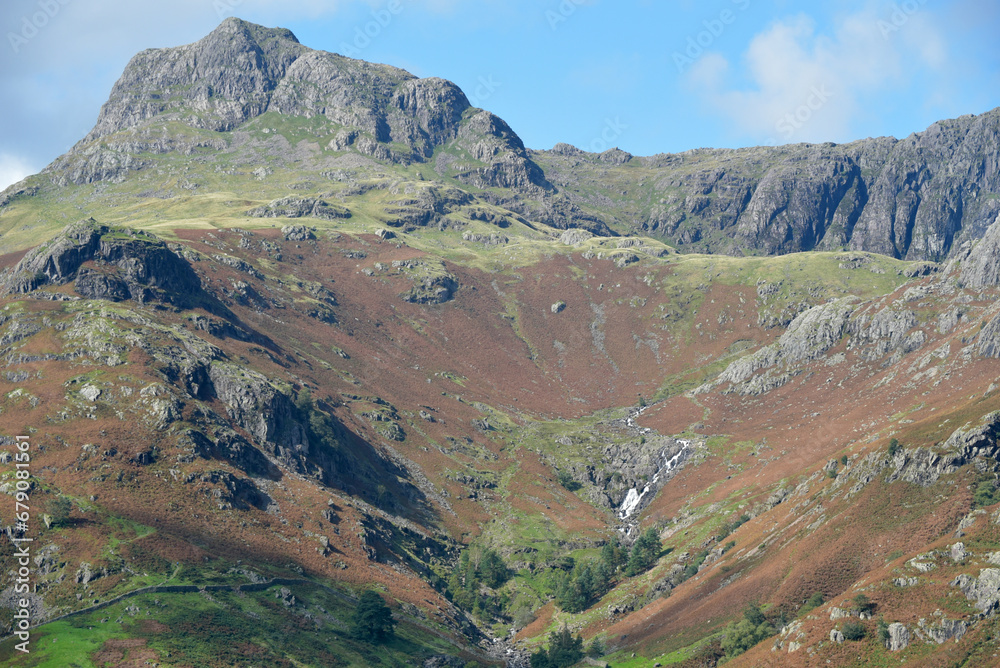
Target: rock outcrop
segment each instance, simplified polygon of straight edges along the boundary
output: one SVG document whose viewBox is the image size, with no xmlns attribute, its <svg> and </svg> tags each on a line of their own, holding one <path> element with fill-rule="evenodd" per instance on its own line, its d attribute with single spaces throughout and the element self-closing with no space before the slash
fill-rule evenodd
<svg viewBox="0 0 1000 668">
<path fill-rule="evenodd" d="M 910 639 L 910 633 L 906 626 L 900 623 L 893 623 L 888 625 L 888 630 L 889 638 L 886 642 L 887 648 L 891 651 L 896 652 L 904 650 L 909 645 Z"/>
<path fill-rule="evenodd" d="M 186 260 L 176 255 L 161 241 L 151 236 L 133 230 L 113 229 L 89 219 L 71 225 L 49 242 L 32 250 L 14 267 L 0 277 L 0 292 L 24 294 L 48 285 L 61 285 L 74 281 L 76 290 L 82 297 L 114 301 L 132 300 L 143 302 L 154 300 L 180 305 L 189 303 L 201 292 L 201 282 Z"/>
<path fill-rule="evenodd" d="M 351 213 L 343 207 L 332 205 L 323 199 L 315 198 L 305 198 L 291 196 L 272 201 L 268 204 L 247 211 L 248 216 L 258 218 L 267 218 L 284 217 L 291 218 L 310 217 L 328 220 L 351 218 Z"/>
<path fill-rule="evenodd" d="M 1000 569 L 992 568 L 986 568 L 981 571 L 979 577 L 973 577 L 964 574 L 957 577 L 951 584 L 955 587 L 959 588 L 973 606 L 983 614 L 995 612 L 1000 604 Z"/>
<path fill-rule="evenodd" d="M 789 377 L 782 369 L 818 358 L 836 345 L 847 331 L 848 323 L 855 308 L 856 300 L 849 298 L 834 301 L 811 308 L 795 318 L 778 341 L 732 363 L 718 377 L 713 385 L 732 385 L 732 390 L 747 395 L 756 395 L 783 385 Z M 764 374 L 756 375 L 760 370 L 766 370 Z"/>
<path fill-rule="evenodd" d="M 603 213 L 617 230 L 638 226 L 646 232 L 695 251 L 734 254 L 770 254 L 848 248 L 913 260 L 939 261 L 953 256 L 963 242 L 980 238 L 1000 212 L 1000 109 L 980 115 L 942 121 L 904 139 L 876 138 L 846 144 L 798 145 L 727 150 L 706 149 L 628 160 L 626 173 L 634 172 L 636 181 L 655 184 L 652 192 L 640 187 L 627 190 L 606 182 L 607 167 L 601 154 L 586 153 L 564 145 L 535 155 L 547 177 L 575 205 Z"/>
</svg>

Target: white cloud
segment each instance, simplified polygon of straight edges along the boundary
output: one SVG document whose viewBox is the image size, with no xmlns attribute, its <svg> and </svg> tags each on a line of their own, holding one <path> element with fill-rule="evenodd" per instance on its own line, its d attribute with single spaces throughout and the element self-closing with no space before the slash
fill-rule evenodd
<svg viewBox="0 0 1000 668">
<path fill-rule="evenodd" d="M 907 23 L 888 36 L 879 27 L 882 17 L 874 11 L 863 11 L 839 19 L 830 35 L 819 33 L 813 20 L 804 15 L 778 21 L 753 38 L 743 56 L 739 71 L 720 53 L 708 53 L 686 74 L 686 83 L 716 112 L 730 119 L 738 130 L 770 143 L 842 141 L 850 138 L 854 123 L 865 114 L 871 100 L 905 82 L 916 73 L 943 69 L 949 61 L 945 41 L 927 16 L 919 14 L 907 17 Z M 747 83 L 741 86 L 730 83 L 737 74 L 743 75 Z"/>
<path fill-rule="evenodd" d="M 0 153 L 0 191 L 30 175 L 36 173 L 38 170 L 30 165 L 20 157 L 6 153 Z"/>
</svg>

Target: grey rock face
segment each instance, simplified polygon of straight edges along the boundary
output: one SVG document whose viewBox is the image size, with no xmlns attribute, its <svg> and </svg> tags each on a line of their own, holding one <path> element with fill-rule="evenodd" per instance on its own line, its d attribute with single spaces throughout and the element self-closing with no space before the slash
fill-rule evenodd
<svg viewBox="0 0 1000 668">
<path fill-rule="evenodd" d="M 964 574 L 957 577 L 950 585 L 960 589 L 967 598 L 981 613 L 988 614 L 995 611 L 1000 603 L 1000 569 L 988 568 L 982 570 L 978 578 L 974 578 Z"/>
<path fill-rule="evenodd" d="M 350 212 L 343 208 L 330 204 L 324 200 L 315 198 L 286 197 L 273 201 L 266 205 L 249 210 L 246 214 L 251 217 L 264 218 L 286 217 L 290 218 L 311 217 L 328 220 L 351 218 Z"/>
<path fill-rule="evenodd" d="M 968 287 L 977 288 L 994 287 L 1000 285 L 1000 223 L 1000 218 L 986 230 L 985 235 L 973 249 L 968 258 L 962 263 L 961 282 Z"/>
<path fill-rule="evenodd" d="M 405 301 L 418 304 L 441 304 L 452 300 L 459 286 L 454 276 L 447 274 L 444 275 L 425 277 L 418 280 L 412 289 L 402 296 Z"/>
<path fill-rule="evenodd" d="M 84 297 L 114 301 L 129 299 L 141 302 L 155 300 L 183 304 L 202 290 L 200 280 L 187 262 L 171 252 L 164 243 L 152 237 L 131 230 L 113 230 L 90 219 L 70 225 L 51 241 L 30 251 L 17 265 L 0 277 L 0 292 L 24 294 L 48 284 L 61 285 L 75 280 L 77 292 Z M 81 266 L 91 261 L 100 266 L 101 272 Z"/>
<path fill-rule="evenodd" d="M 230 17 L 204 39 L 182 47 L 146 50 L 133 57 L 113 89 L 92 131 L 68 153 L 44 170 L 59 184 L 123 180 L 129 172 L 149 166 L 141 154 L 172 150 L 191 151 L 196 145 L 159 139 L 142 131 L 150 122 L 170 120 L 221 133 L 231 131 L 267 112 L 308 118 L 321 117 L 344 128 L 328 146 L 334 151 L 355 151 L 376 159 L 405 164 L 430 159 L 436 147 L 453 140 L 483 164 L 458 173 L 460 179 L 492 186 L 533 191 L 550 189 L 541 170 L 529 158 L 520 139 L 503 121 L 487 112 L 466 115 L 471 103 L 455 84 L 438 78 L 419 79 L 402 70 L 306 48 L 288 30 L 266 28 Z"/>
<path fill-rule="evenodd" d="M 253 507 L 263 510 L 267 509 L 272 503 L 271 498 L 263 492 L 249 479 L 236 476 L 229 472 L 216 470 L 200 475 L 200 481 L 213 486 L 207 493 L 216 500 L 220 509 L 246 509 Z"/>
<path fill-rule="evenodd" d="M 906 626 L 900 623 L 891 623 L 888 627 L 889 638 L 887 642 L 887 646 L 889 650 L 894 652 L 901 651 L 909 645 L 910 639 L 910 634 Z"/>
<path fill-rule="evenodd" d="M 312 231 L 301 225 L 291 225 L 283 227 L 281 231 L 284 239 L 288 241 L 305 241 L 312 240 L 316 238 Z"/>
<path fill-rule="evenodd" d="M 743 394 L 759 394 L 779 386 L 787 382 L 787 376 L 770 370 L 780 365 L 789 366 L 818 358 L 837 344 L 847 330 L 849 320 L 855 308 L 855 299 L 850 298 L 834 301 L 809 309 L 795 318 L 776 343 L 761 349 L 730 364 L 717 380 L 716 384 L 732 384 L 736 390 Z M 753 377 L 759 370 L 769 370 L 762 376 Z"/>
<path fill-rule="evenodd" d="M 851 322 L 850 330 L 854 337 L 850 348 L 860 348 L 863 359 L 870 360 L 881 359 L 891 352 L 899 350 L 905 353 L 918 349 L 923 345 L 926 336 L 921 332 L 910 336 L 910 332 L 917 324 L 917 318 L 913 312 L 890 307 L 881 310 L 872 315 L 863 315 Z"/>
<path fill-rule="evenodd" d="M 960 620 L 954 620 L 942 618 L 934 623 L 929 623 L 924 619 L 920 619 L 918 623 L 918 633 L 926 638 L 929 642 L 933 642 L 937 644 L 942 644 L 952 639 L 959 640 L 964 636 L 968 629 L 967 623 Z"/>
<path fill-rule="evenodd" d="M 1000 210 L 1000 143 L 1000 109 L 984 114 L 940 122 L 903 140 L 882 137 L 845 144 L 802 145 L 732 150 L 703 150 L 631 159 L 627 167 L 645 168 L 640 179 L 655 183 L 655 191 L 614 192 L 614 201 L 599 203 L 579 185 L 601 188 L 604 171 L 600 157 L 564 146 L 538 154 L 537 160 L 545 169 L 548 180 L 568 194 L 571 202 L 603 208 L 620 228 L 639 226 L 645 231 L 696 251 L 733 254 L 758 253 L 775 254 L 811 250 L 851 248 L 913 260 L 939 261 L 951 256 L 963 241 L 981 238 Z"/>
<path fill-rule="evenodd" d="M 1000 358 L 1000 313 L 983 326 L 979 334 L 976 343 L 976 352 L 980 357 L 993 358 Z"/>
</svg>

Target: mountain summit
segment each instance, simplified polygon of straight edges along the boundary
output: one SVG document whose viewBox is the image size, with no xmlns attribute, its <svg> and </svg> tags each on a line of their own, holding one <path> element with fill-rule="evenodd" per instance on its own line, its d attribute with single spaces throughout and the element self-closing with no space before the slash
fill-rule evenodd
<svg viewBox="0 0 1000 668">
<path fill-rule="evenodd" d="M 321 149 L 331 152 L 353 150 L 378 160 L 398 164 L 427 161 L 447 142 L 468 153 L 474 164 L 443 172 L 466 183 L 529 191 L 548 189 L 540 170 L 531 162 L 519 137 L 500 119 L 486 111 L 472 108 L 464 93 L 453 83 L 437 78 L 420 79 L 400 69 L 306 48 L 286 29 L 270 29 L 230 17 L 208 36 L 189 46 L 143 51 L 131 60 L 103 106 L 95 127 L 71 152 L 46 169 L 62 182 L 81 183 L 120 178 L 119 169 L 138 169 L 147 163 L 135 159 L 138 152 L 172 150 L 190 151 L 206 142 L 218 146 L 218 139 L 191 140 L 169 130 L 177 125 L 225 135 L 266 114 L 305 119 L 323 119 L 330 138 Z"/>
</svg>

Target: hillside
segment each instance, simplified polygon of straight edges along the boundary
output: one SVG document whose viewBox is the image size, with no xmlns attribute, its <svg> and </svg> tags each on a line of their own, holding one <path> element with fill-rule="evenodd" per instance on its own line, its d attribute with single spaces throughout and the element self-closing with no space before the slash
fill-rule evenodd
<svg viewBox="0 0 1000 668">
<path fill-rule="evenodd" d="M 129 63 L 90 134 L 53 165 L 0 194 L 0 491 L 17 499 L 16 443 L 30 441 L 29 526 L 0 515 L 9 538 L 32 538 L 32 655 L 15 651 L 16 570 L 5 568 L 0 585 L 0 662 L 13 666 L 422 665 L 528 665 L 528 656 L 566 626 L 610 665 L 881 665 L 995 665 L 1000 599 L 1000 484 L 997 437 L 1000 432 L 1000 230 L 997 201 L 996 113 L 944 122 L 908 139 L 633 157 L 616 150 L 593 156 L 566 146 L 531 152 L 503 120 L 475 107 L 449 82 L 308 49 L 289 32 L 231 19 L 193 45 L 141 52 Z M 370 588 L 382 593 L 397 621 L 395 638 L 383 646 L 351 633 L 357 601 Z M 4 564 L 16 563 L 15 543 L 2 542 Z"/>
</svg>

